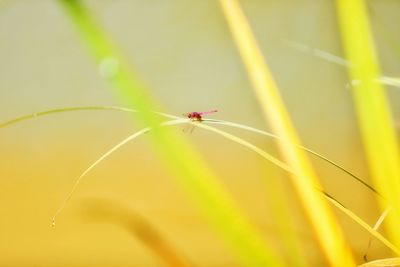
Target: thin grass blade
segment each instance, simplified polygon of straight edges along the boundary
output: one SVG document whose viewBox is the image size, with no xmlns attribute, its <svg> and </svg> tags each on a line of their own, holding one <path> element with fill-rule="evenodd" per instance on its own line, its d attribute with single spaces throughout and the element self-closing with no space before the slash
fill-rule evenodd
<svg viewBox="0 0 400 267">
<path fill-rule="evenodd" d="M 200 123 L 193 122 L 189 120 L 181 120 L 173 120 L 163 123 L 162 126 L 170 126 L 185 123 L 189 123 L 198 127 L 218 134 L 228 139 L 249 149 L 280 168 L 296 176 L 297 175 L 290 166 L 276 158 L 264 150 L 237 136 L 211 126 Z M 351 219 L 365 229 L 372 235 L 397 254 L 400 250 L 379 233 L 377 231 L 377 227 L 372 228 L 363 220 L 333 197 L 327 193 L 321 188 L 314 186 L 315 190 L 331 202 L 335 206 Z M 129 142 L 152 130 L 151 128 L 145 128 L 138 131 L 124 139 L 105 153 L 82 173 L 75 183 L 74 187 L 70 194 L 70 197 L 72 195 L 82 178 L 90 171 L 105 159 L 112 154 L 118 149 Z"/>
<path fill-rule="evenodd" d="M 65 112 L 78 111 L 105 110 L 109 110 L 135 113 L 137 110 L 122 107 L 110 106 L 82 106 L 80 107 L 74 107 L 58 108 L 34 113 L 25 115 L 0 123 L 0 128 L 7 127 L 20 122 L 31 119 L 34 119 L 38 117 L 60 113 Z M 320 154 L 308 148 L 303 146 L 298 146 L 301 148 L 340 170 L 347 174 L 367 188 L 378 195 L 381 196 L 377 190 L 369 184 L 362 179 L 339 164 Z M 203 119 L 203 122 L 207 124 L 214 124 L 227 126 L 245 130 L 273 138 L 279 140 L 283 139 L 276 135 L 269 132 L 265 131 L 246 125 L 228 121 L 223 120 L 207 119 Z M 153 112 L 166 118 L 175 119 L 179 119 L 180 117 L 173 115 L 165 113 L 157 112 Z M 185 122 L 188 122 L 188 119 L 185 119 Z M 195 127 L 192 124 L 191 127 Z"/>
<path fill-rule="evenodd" d="M 292 171 L 289 166 L 274 157 L 265 151 L 244 140 L 239 137 L 210 126 L 204 126 L 204 123 L 208 123 L 229 126 L 247 130 L 253 132 L 275 138 L 280 139 L 280 137 L 265 131 L 241 124 L 218 120 L 204 119 L 202 124 L 196 123 L 186 119 L 180 119 L 177 116 L 156 112 L 168 118 L 178 118 L 164 123 L 163 124 L 164 126 L 171 125 L 175 125 L 183 123 L 189 123 L 200 128 L 213 131 L 230 140 L 246 147 L 258 154 L 272 163 L 286 171 L 290 172 Z M 145 133 L 149 132 L 151 128 L 147 127 L 131 135 L 113 147 L 105 153 L 85 170 L 78 178 L 74 185 L 74 186 L 69 195 L 64 202 L 57 213 L 57 216 L 72 196 L 78 185 L 85 175 L 113 153 L 127 143 L 139 137 Z M 367 230 L 373 236 L 380 240 L 395 252 L 399 250 L 376 231 L 386 216 L 388 210 L 381 216 L 373 228 L 372 232 L 370 226 L 359 218 L 349 210 L 345 214 L 347 215 L 352 214 L 350 218 Z M 33 113 L 39 116 L 51 115 L 55 113 L 82 110 L 112 110 L 128 112 L 135 112 L 137 111 L 126 108 L 114 107 L 94 106 L 96 107 L 82 107 L 62 108 Z M 12 125 L 12 124 L 35 118 L 31 113 L 8 121 L 4 123 L 0 124 L 0 128 Z M 333 164 L 337 167 L 353 176 L 359 181 L 361 181 L 366 184 L 368 188 L 375 192 L 375 190 L 369 186 L 359 178 L 339 165 Z M 341 210 L 347 209 L 335 199 L 327 194 L 324 196 L 331 198 L 330 201 L 336 202 Z M 324 158 L 323 156 L 309 149 L 305 148 L 306 149 L 313 152 L 316 156 Z M 329 163 L 333 162 L 327 159 Z"/>
</svg>

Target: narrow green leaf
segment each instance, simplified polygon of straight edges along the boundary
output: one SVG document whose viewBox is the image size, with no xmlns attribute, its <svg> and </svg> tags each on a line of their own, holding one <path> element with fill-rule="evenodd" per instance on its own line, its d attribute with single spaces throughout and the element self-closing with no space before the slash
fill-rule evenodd
<svg viewBox="0 0 400 267">
<path fill-rule="evenodd" d="M 364 0 L 336 0 L 338 19 L 342 36 L 343 45 L 347 59 L 351 62 L 351 66 L 348 70 L 351 79 L 359 82 L 351 88 L 352 91 L 361 134 L 363 141 L 369 168 L 375 185 L 385 198 L 379 198 L 382 210 L 386 209 L 389 206 L 393 207 L 392 215 L 387 218 L 386 223 L 389 235 L 398 247 L 400 244 L 400 232 L 399 228 L 400 220 L 400 162 L 399 145 L 396 136 L 388 102 L 382 84 L 375 81 L 381 77 L 381 72 L 377 56 L 369 23 L 367 8 L 366 4 Z"/>
<path fill-rule="evenodd" d="M 244 266 L 281 266 L 282 264 L 278 258 L 265 242 L 258 231 L 254 228 L 238 208 L 229 194 L 218 181 L 216 176 L 190 144 L 173 132 L 160 126 L 160 119 L 150 110 L 157 110 L 158 106 L 140 81 L 120 54 L 111 40 L 101 29 L 93 19 L 89 11 L 80 0 L 60 0 L 68 15 L 74 23 L 86 45 L 99 66 L 101 72 L 110 83 L 119 96 L 131 107 L 139 110 L 138 117 L 144 125 L 153 129 L 150 136 L 154 147 L 174 175 L 175 180 L 180 184 L 189 197 L 197 203 L 205 215 L 231 248 Z"/>
</svg>

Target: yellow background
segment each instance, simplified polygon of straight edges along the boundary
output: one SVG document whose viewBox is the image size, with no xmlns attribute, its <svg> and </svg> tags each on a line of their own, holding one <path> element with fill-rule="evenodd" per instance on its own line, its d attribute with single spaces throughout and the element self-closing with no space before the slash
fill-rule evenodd
<svg viewBox="0 0 400 267">
<path fill-rule="evenodd" d="M 51 218 L 81 172 L 112 146 L 139 128 L 133 123 L 128 114 L 114 111 L 80 111 L 42 117 L 0 129 L 0 266 L 165 266 L 151 248 L 137 235 L 141 221 L 149 222 L 177 253 L 197 266 L 237 266 L 235 259 L 218 236 L 213 232 L 187 197 L 174 183 L 165 167 L 161 164 L 144 136 L 124 147 L 89 173 L 60 217 L 55 228 L 51 228 Z M 113 38 L 154 96 L 164 107 L 164 111 L 178 115 L 191 111 L 200 111 L 217 108 L 219 112 L 208 117 L 237 122 L 268 130 L 263 121 L 217 1 L 105 1 L 85 1 L 100 23 Z M 283 97 L 304 144 L 308 147 L 343 165 L 347 169 L 368 180 L 368 174 L 357 127 L 345 68 L 317 57 L 312 52 L 304 53 L 288 45 L 288 41 L 302 44 L 342 56 L 333 2 L 327 1 L 305 1 L 242 1 L 243 6 L 274 75 L 282 91 Z M 4 121 L 30 113 L 58 107 L 101 105 L 120 105 L 101 75 L 64 11 L 56 1 L 16 1 L 0 1 L 0 120 Z M 318 248 L 285 173 L 238 145 L 198 128 L 192 134 L 181 131 L 185 126 L 177 126 L 176 131 L 193 142 L 254 224 L 284 258 L 287 253 L 280 237 L 274 211 L 287 204 L 290 209 L 294 230 L 300 238 L 310 264 L 317 267 L 326 264 Z M 395 1 L 369 1 L 372 23 L 384 72 L 388 76 L 396 76 L 400 72 L 397 27 L 400 22 L 400 4 Z M 371 193 L 332 166 L 311 157 L 327 191 L 371 224 L 379 215 Z M 348 241 L 360 263 L 368 242 L 368 234 L 336 210 Z M 277 155 L 274 144 L 270 139 L 227 128 L 223 128 L 240 136 Z M 395 118 L 400 119 L 400 89 L 387 87 Z M 390 252 L 375 240 L 368 256 L 372 259 L 389 256 Z M 277 186 L 284 187 L 286 203 L 277 202 L 273 196 Z"/>
</svg>

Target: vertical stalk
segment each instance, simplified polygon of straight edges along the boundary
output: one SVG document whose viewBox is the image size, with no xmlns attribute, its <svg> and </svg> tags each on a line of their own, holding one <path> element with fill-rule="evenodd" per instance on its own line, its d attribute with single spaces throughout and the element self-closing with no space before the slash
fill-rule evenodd
<svg viewBox="0 0 400 267">
<path fill-rule="evenodd" d="M 220 0 L 223 11 L 244 64 L 256 96 L 261 106 L 264 116 L 271 124 L 276 134 L 282 137 L 282 142 L 279 142 L 280 150 L 288 163 L 297 175 L 293 176 L 294 185 L 299 195 L 305 210 L 314 228 L 317 237 L 327 258 L 332 266 L 353 266 L 355 265 L 349 248 L 346 243 L 340 228 L 328 204 L 319 192 L 315 191 L 315 187 L 320 187 L 319 182 L 305 153 L 299 147 L 300 141 L 296 133 L 280 95 L 279 90 L 268 67 L 265 62 L 254 36 L 243 12 L 237 0 Z"/>
<path fill-rule="evenodd" d="M 385 93 L 385 87 L 378 81 L 381 73 L 379 64 L 369 23 L 368 14 L 365 1 L 361 0 L 336 0 L 338 20 L 342 37 L 342 41 L 346 56 L 351 63 L 348 72 L 350 79 L 359 80 L 360 82 L 352 88 L 353 98 L 358 119 L 359 127 L 363 142 L 370 171 L 373 181 L 386 200 L 380 200 L 382 211 L 389 205 L 394 208 L 393 212 L 387 219 L 387 229 L 390 236 L 394 241 L 395 245 L 400 246 L 400 164 L 399 145 L 397 141 L 390 112 L 390 108 Z"/>
<path fill-rule="evenodd" d="M 160 127 L 159 120 L 151 110 L 157 110 L 155 102 L 131 69 L 123 62 L 123 58 L 112 43 L 111 38 L 107 36 L 92 18 L 89 10 L 84 6 L 80 0 L 59 0 L 76 26 L 82 38 L 97 63 L 109 68 L 105 72 L 112 87 L 130 107 L 142 111 L 137 114 L 143 124 L 152 128 L 151 140 L 155 148 L 172 172 L 173 176 L 186 192 L 199 206 L 217 231 L 224 239 L 244 266 L 258 267 L 263 266 L 283 266 L 279 260 L 242 213 L 236 206 L 230 195 L 226 192 L 216 176 L 190 144 L 174 132 Z"/>
</svg>

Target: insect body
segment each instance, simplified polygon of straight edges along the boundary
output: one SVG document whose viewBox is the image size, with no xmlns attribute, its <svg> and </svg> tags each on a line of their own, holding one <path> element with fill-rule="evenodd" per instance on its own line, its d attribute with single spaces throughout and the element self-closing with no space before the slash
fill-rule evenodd
<svg viewBox="0 0 400 267">
<path fill-rule="evenodd" d="M 216 110 L 210 110 L 212 111 L 200 112 L 190 112 L 185 114 L 187 117 L 193 121 L 199 121 L 201 122 L 203 118 L 202 117 L 203 115 L 208 114 L 214 113 L 218 111 Z"/>
<path fill-rule="evenodd" d="M 211 111 L 201 112 L 193 112 L 185 113 L 184 115 L 192 121 L 201 122 L 203 121 L 203 117 L 202 116 L 206 114 L 209 114 L 217 112 L 217 110 L 209 110 Z M 194 125 L 189 125 L 190 129 L 190 133 L 192 133 L 195 127 Z"/>
</svg>

